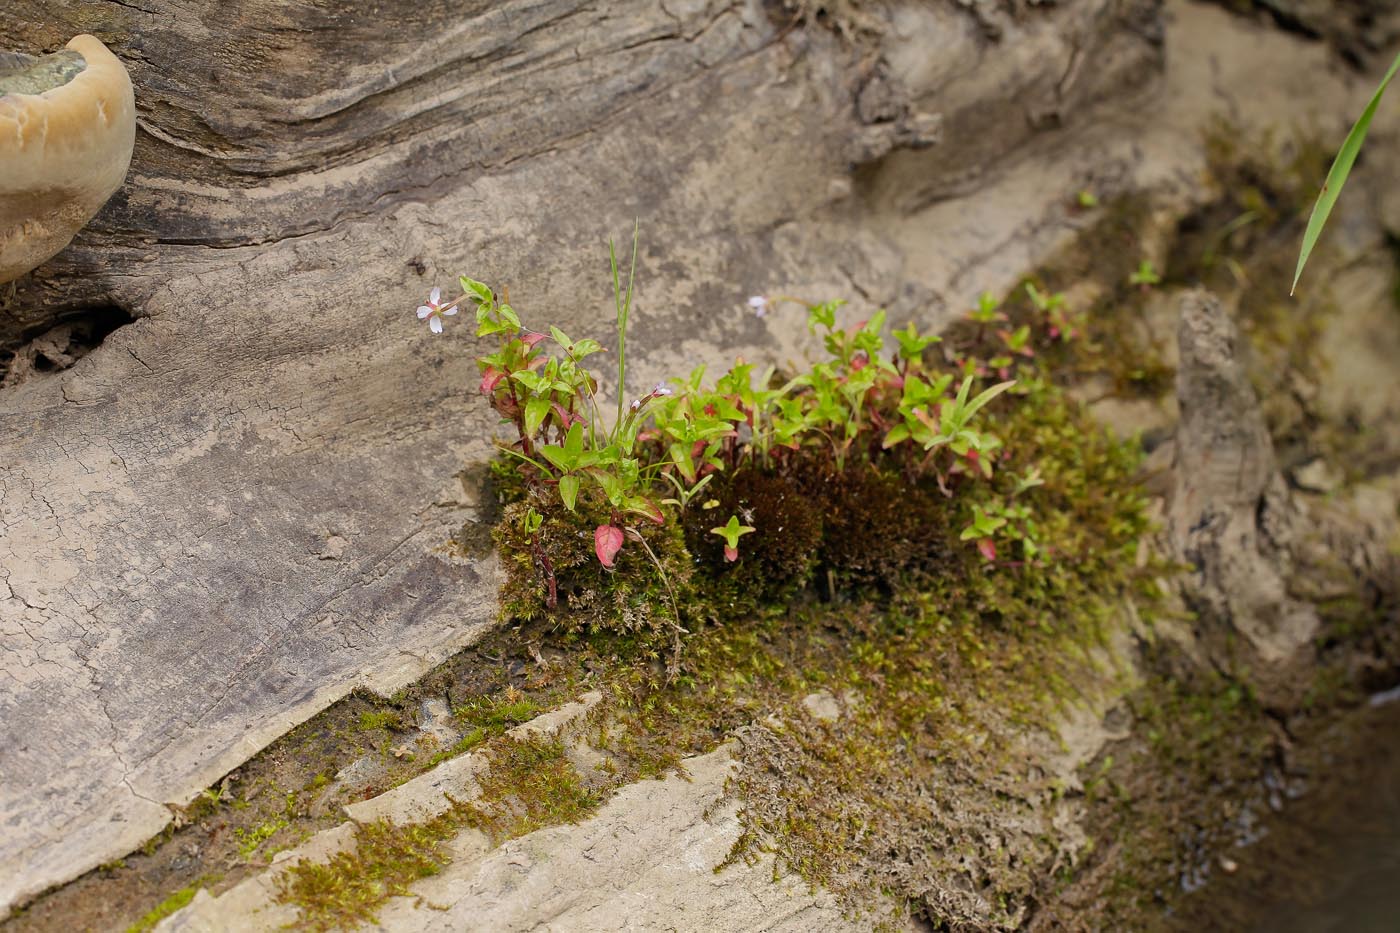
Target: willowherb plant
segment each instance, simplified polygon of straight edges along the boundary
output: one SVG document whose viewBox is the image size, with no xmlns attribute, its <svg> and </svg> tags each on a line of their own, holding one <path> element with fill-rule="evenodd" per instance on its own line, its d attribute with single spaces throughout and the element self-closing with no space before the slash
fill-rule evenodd
<svg viewBox="0 0 1400 933">
<path fill-rule="evenodd" d="M 543 510 L 555 507 L 598 518 L 593 535 L 594 557 L 609 570 L 628 541 L 636 541 L 661 571 L 640 530 L 645 524 L 665 525 L 693 503 L 715 476 L 748 468 L 771 472 L 800 457 L 824 458 L 838 471 L 857 465 L 896 469 L 911 481 L 930 476 L 948 496 L 953 483 L 991 479 L 1002 441 L 977 425 L 979 412 L 1016 383 L 1008 378 L 1012 356 L 1032 356 L 1029 327 L 1000 332 L 1007 358 L 989 361 L 1003 380 L 973 392 L 988 365 L 965 366 L 962 378 L 927 359 L 939 337 L 919 334 L 913 323 L 892 333 L 895 347 L 887 352 L 883 311 L 846 328 L 837 324 L 842 301 L 812 303 L 790 298 L 753 297 L 748 304 L 761 317 L 793 302 L 805 308 L 809 330 L 820 335 L 828 357 L 785 381 L 771 368 L 761 371 L 741 360 L 707 386 L 703 366 L 626 404 L 626 339 L 636 258 L 636 240 L 625 286 L 614 250 L 610 249 L 618 337 L 617 398 L 613 418 L 605 418 L 591 361 L 605 350 L 596 339 L 573 339 L 557 327 L 528 329 L 507 299 L 482 282 L 462 276 L 462 295 L 445 305 L 437 288 L 418 312 L 436 334 L 459 308 L 474 311 L 477 336 L 494 344 L 478 358 L 480 390 L 515 435 L 498 446 L 516 465 L 520 481 L 533 496 L 521 528 L 534 543 L 549 606 L 556 601 L 554 572 L 537 541 Z M 1013 534 L 1027 560 L 1035 558 L 1034 524 L 1019 502 L 978 506 L 963 538 L 974 541 L 989 560 L 996 559 L 992 536 Z M 740 560 L 740 537 L 756 530 L 731 514 L 728 524 L 711 529 L 724 540 L 726 562 Z M 989 325 L 1006 319 L 986 295 L 973 319 Z M 1049 316 L 1060 310 L 1047 300 Z"/>
</svg>

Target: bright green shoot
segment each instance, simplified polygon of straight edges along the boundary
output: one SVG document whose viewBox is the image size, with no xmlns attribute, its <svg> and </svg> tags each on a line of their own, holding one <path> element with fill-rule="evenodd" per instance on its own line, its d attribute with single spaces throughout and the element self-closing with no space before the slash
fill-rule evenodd
<svg viewBox="0 0 1400 933">
<path fill-rule="evenodd" d="M 1305 230 L 1290 295 L 1296 288 L 1306 263 L 1312 252 L 1356 160 L 1383 95 L 1400 66 L 1400 55 L 1397 55 L 1366 107 L 1346 137 L 1329 171 L 1314 207 Z"/>
<path fill-rule="evenodd" d="M 725 542 L 724 552 L 726 561 L 731 562 L 737 561 L 739 554 L 738 548 L 739 538 L 756 530 L 754 527 L 740 524 L 737 516 L 731 515 L 725 526 L 712 528 L 711 533 L 722 537 Z"/>
</svg>

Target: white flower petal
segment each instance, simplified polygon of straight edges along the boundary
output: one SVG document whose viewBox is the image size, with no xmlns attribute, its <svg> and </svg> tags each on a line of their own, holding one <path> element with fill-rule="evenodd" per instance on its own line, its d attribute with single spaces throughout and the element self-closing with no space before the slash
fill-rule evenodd
<svg viewBox="0 0 1400 933">
<path fill-rule="evenodd" d="M 419 306 L 417 310 L 417 316 L 420 320 L 427 317 L 433 313 L 432 307 L 426 306 Z"/>
<path fill-rule="evenodd" d="M 435 286 L 432 289 L 430 293 L 429 303 L 435 306 L 440 303 L 441 293 L 440 288 Z"/>
<path fill-rule="evenodd" d="M 457 314 L 458 309 L 455 305 L 442 310 L 440 314 L 447 316 L 451 316 Z"/>
<path fill-rule="evenodd" d="M 749 297 L 748 302 L 749 307 L 757 311 L 766 307 L 769 301 L 763 296 L 759 295 Z"/>
<path fill-rule="evenodd" d="M 440 334 L 443 330 L 443 325 L 440 317 L 435 316 L 430 319 L 429 324 L 430 331 L 435 334 Z"/>
</svg>

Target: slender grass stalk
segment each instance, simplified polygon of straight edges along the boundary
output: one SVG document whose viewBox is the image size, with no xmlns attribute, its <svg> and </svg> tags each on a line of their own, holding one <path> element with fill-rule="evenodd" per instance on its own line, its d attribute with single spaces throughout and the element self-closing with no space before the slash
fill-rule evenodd
<svg viewBox="0 0 1400 933">
<path fill-rule="evenodd" d="M 619 269 L 614 242 L 609 239 L 609 256 L 614 287 L 618 337 L 617 415 L 613 430 L 613 441 L 623 425 L 625 400 L 625 341 L 633 293 L 633 286 L 639 242 L 639 219 L 634 224 L 633 247 L 625 297 L 621 287 Z"/>
<path fill-rule="evenodd" d="M 1397 55 L 1369 102 L 1345 139 L 1329 171 L 1305 229 L 1290 296 L 1296 288 L 1306 263 L 1338 198 L 1364 142 L 1381 99 L 1389 84 L 1400 68 L 1400 55 Z"/>
</svg>

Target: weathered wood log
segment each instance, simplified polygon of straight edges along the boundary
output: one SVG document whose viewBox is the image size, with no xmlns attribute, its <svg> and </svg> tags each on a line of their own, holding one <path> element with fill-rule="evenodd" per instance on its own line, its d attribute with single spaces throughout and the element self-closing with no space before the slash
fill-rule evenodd
<svg viewBox="0 0 1400 933">
<path fill-rule="evenodd" d="M 494 616 L 492 560 L 441 546 L 485 513 L 465 465 L 489 456 L 492 420 L 472 392 L 471 341 L 460 327 L 431 342 L 410 315 L 429 287 L 463 271 L 509 286 L 524 313 L 574 332 L 607 333 L 601 239 L 642 221 L 643 265 L 635 335 L 639 386 L 685 361 L 791 348 L 788 328 L 742 314 L 743 296 L 776 285 L 852 296 L 935 325 L 978 289 L 1003 285 L 1074 227 L 1064 197 L 1086 179 L 1066 152 L 1080 145 L 1097 154 L 1102 189 L 1157 181 L 1183 160 L 1138 164 L 1133 145 L 1152 122 L 1130 105 L 1159 78 L 1163 58 L 1161 10 L 1154 0 L 1092 0 L 1070 5 L 891 3 L 833 6 L 820 17 L 759 0 L 584 4 L 565 0 L 344 5 L 297 0 L 72 4 L 17 0 L 0 26 L 0 46 L 35 54 L 91 31 L 126 61 L 136 87 L 140 129 L 129 183 L 69 249 L 0 296 L 0 351 L 17 359 L 0 400 L 0 909 L 140 844 L 182 803 L 285 729 L 359 684 L 390 691 L 473 637 Z M 1270 94 L 1301 100 L 1313 79 L 1281 67 Z M 1030 176 L 1006 173 L 1032 153 L 1045 165 Z M 1183 117 L 1163 138 L 1197 126 Z"/>
</svg>

